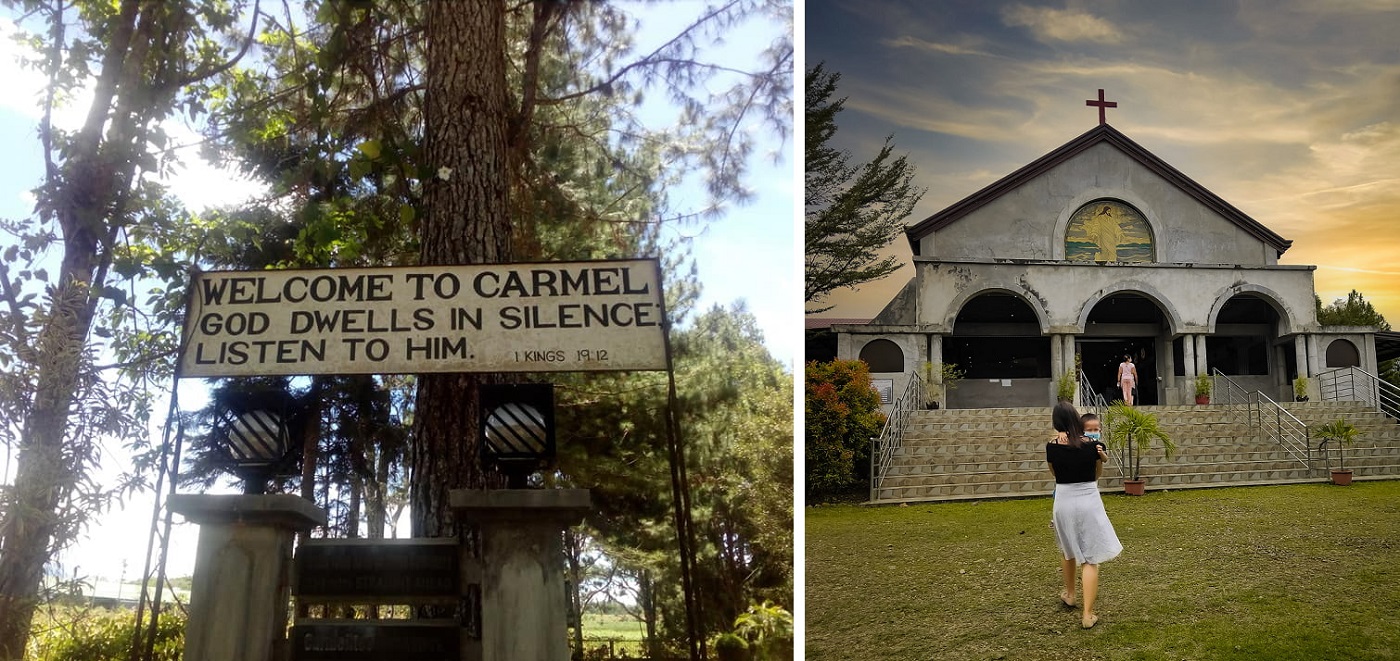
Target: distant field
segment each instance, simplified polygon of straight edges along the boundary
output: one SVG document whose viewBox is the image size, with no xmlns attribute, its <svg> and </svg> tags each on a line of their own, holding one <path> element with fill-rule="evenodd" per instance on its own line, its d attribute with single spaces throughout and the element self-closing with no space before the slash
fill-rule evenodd
<svg viewBox="0 0 1400 661">
<path fill-rule="evenodd" d="M 613 641 L 612 649 L 615 654 L 627 653 L 632 656 L 639 656 L 642 650 L 641 646 L 645 636 L 645 627 L 641 622 L 629 616 L 585 613 L 582 618 L 585 647 L 589 649 L 608 646 L 608 641 Z"/>
</svg>

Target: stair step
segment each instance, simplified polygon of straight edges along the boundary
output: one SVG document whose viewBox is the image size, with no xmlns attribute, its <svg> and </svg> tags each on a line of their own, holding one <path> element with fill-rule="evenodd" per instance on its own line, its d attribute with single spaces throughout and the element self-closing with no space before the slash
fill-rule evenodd
<svg viewBox="0 0 1400 661">
<path fill-rule="evenodd" d="M 1023 497 L 1049 494 L 1054 484 L 1044 460 L 1045 444 L 1052 436 L 1049 407 L 913 411 L 877 492 L 877 502 L 909 502 L 971 498 Z M 1143 454 L 1142 474 L 1151 488 L 1197 488 L 1220 485 L 1314 482 L 1325 479 L 1323 466 L 1337 463 L 1335 449 L 1322 458 L 1315 453 L 1311 471 L 1289 451 L 1266 436 L 1261 439 L 1242 406 L 1216 404 L 1208 406 L 1145 406 L 1137 408 L 1156 415 L 1163 430 L 1176 441 L 1177 450 L 1169 460 L 1159 446 Z M 1285 409 L 1309 427 L 1342 417 L 1362 431 L 1357 443 L 1345 449 L 1345 462 L 1358 479 L 1400 479 L 1400 424 L 1383 414 L 1356 403 L 1312 402 L 1284 404 Z M 1101 489 L 1121 489 L 1122 471 L 1115 461 L 1105 468 Z"/>
</svg>

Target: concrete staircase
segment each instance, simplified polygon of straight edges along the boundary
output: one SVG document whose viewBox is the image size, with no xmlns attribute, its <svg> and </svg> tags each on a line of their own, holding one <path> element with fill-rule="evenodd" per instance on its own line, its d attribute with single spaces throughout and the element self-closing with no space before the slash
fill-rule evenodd
<svg viewBox="0 0 1400 661">
<path fill-rule="evenodd" d="M 1044 444 L 1053 436 L 1049 408 L 1035 408 L 913 411 L 905 436 L 878 489 L 875 502 L 887 503 L 1049 495 L 1054 483 L 1044 460 Z M 1139 409 L 1155 414 L 1178 450 L 1167 460 L 1158 446 L 1143 454 L 1141 472 L 1149 490 L 1327 481 L 1323 460 L 1315 455 L 1313 471 L 1275 442 L 1257 439 L 1255 430 L 1243 422 L 1243 414 L 1222 406 L 1144 406 Z M 1346 449 L 1346 466 L 1354 471 L 1354 479 L 1400 479 L 1400 423 L 1360 404 L 1333 402 L 1286 403 L 1285 408 L 1310 427 L 1338 418 L 1349 419 L 1362 433 L 1357 443 Z M 1122 490 L 1123 471 L 1113 463 L 1106 466 L 1100 484 L 1103 491 Z"/>
</svg>

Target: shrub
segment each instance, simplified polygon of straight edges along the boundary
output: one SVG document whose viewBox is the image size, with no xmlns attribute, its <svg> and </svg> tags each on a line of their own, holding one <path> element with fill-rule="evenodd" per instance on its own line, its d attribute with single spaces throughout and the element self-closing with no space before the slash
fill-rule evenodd
<svg viewBox="0 0 1400 661">
<path fill-rule="evenodd" d="M 741 637 L 733 633 L 720 634 L 714 642 L 715 653 L 719 661 L 750 661 L 749 644 Z"/>
<path fill-rule="evenodd" d="M 46 619 L 43 623 L 36 617 L 36 626 L 30 641 L 31 657 L 48 661 L 127 661 L 130 654 L 135 615 L 129 610 L 85 610 L 71 609 Z M 183 652 L 185 616 L 177 611 L 163 611 L 160 616 L 153 658 L 159 661 L 179 661 Z"/>
<path fill-rule="evenodd" d="M 872 388 L 867 365 L 859 360 L 837 360 L 826 363 L 812 362 L 806 365 L 806 421 L 805 430 L 807 495 L 837 492 L 851 488 L 863 482 L 867 477 L 860 468 L 868 469 L 870 439 L 879 434 L 886 417 L 880 412 L 879 394 Z"/>
</svg>

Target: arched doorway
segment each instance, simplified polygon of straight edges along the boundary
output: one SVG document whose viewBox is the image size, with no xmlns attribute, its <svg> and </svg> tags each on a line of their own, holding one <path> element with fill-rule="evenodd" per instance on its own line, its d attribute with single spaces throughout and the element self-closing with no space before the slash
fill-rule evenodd
<svg viewBox="0 0 1400 661">
<path fill-rule="evenodd" d="M 1051 374 L 1050 338 L 1042 334 L 1039 320 L 1033 308 L 1018 296 L 1003 292 L 985 292 L 967 301 L 959 311 L 954 323 L 952 335 L 943 340 L 943 362 L 954 364 L 965 373 L 963 379 L 948 395 L 949 408 L 981 408 L 1035 406 L 1044 405 Z"/>
<path fill-rule="evenodd" d="M 1296 368 L 1295 352 L 1292 342 L 1282 342 L 1279 337 L 1280 316 L 1271 301 L 1254 294 L 1244 293 L 1230 297 L 1220 309 L 1215 321 L 1214 333 L 1206 337 L 1207 365 L 1226 375 L 1247 391 L 1259 390 L 1270 392 L 1290 381 Z"/>
<path fill-rule="evenodd" d="M 1154 405 L 1162 401 L 1162 383 L 1158 376 L 1166 373 L 1161 361 L 1165 359 L 1170 326 L 1167 316 L 1152 299 L 1137 293 L 1121 292 L 1106 297 L 1095 304 L 1088 315 L 1084 333 L 1076 342 L 1082 371 L 1093 389 L 1111 402 L 1124 398 L 1117 384 L 1118 367 L 1126 355 L 1132 355 L 1139 378 L 1135 404 Z"/>
<path fill-rule="evenodd" d="M 1335 339 L 1326 348 L 1326 364 L 1327 368 L 1350 367 L 1361 367 L 1360 353 L 1355 344 L 1345 339 Z"/>
</svg>

